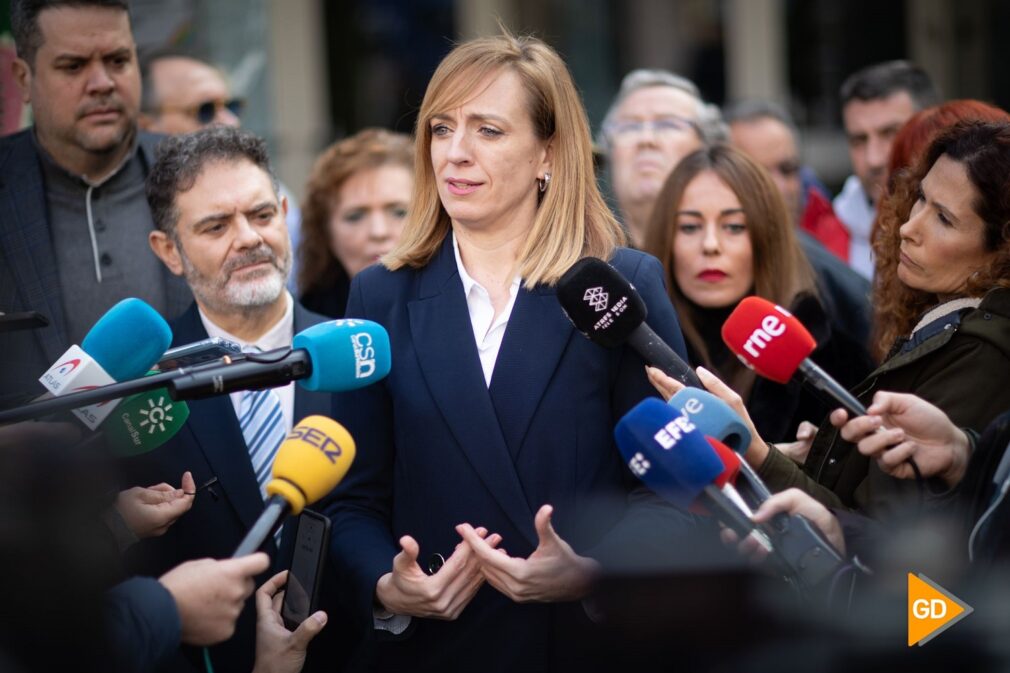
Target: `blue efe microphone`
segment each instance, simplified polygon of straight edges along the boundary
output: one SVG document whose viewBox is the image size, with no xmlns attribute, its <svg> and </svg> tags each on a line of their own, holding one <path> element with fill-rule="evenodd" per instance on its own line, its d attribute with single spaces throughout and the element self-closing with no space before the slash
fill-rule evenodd
<svg viewBox="0 0 1010 673">
<path fill-rule="evenodd" d="M 172 333 L 169 326 L 159 313 L 141 299 L 127 298 L 116 304 L 99 319 L 81 342 L 81 348 L 96 361 L 109 376 L 118 382 L 143 376 L 160 359 L 171 343 Z"/>
<path fill-rule="evenodd" d="M 618 423 L 615 429 L 615 437 L 619 450 L 633 473 L 660 497 L 685 510 L 695 501 L 705 506 L 724 524 L 743 538 L 755 530 L 755 525 L 722 491 L 715 483 L 724 470 L 724 464 L 709 444 L 704 435 L 690 418 L 680 414 L 672 407 L 655 398 L 647 398 L 630 410 Z"/>
<path fill-rule="evenodd" d="M 241 390 L 253 390 L 283 386 L 296 379 L 303 387 L 312 391 L 339 392 L 357 389 L 378 381 L 387 375 L 391 366 L 389 338 L 385 329 L 376 322 L 355 319 L 329 321 L 312 326 L 296 335 L 291 348 L 283 348 L 261 353 L 247 353 L 243 359 L 232 362 L 219 362 L 176 370 L 166 385 L 174 400 L 198 399 Z"/>
</svg>

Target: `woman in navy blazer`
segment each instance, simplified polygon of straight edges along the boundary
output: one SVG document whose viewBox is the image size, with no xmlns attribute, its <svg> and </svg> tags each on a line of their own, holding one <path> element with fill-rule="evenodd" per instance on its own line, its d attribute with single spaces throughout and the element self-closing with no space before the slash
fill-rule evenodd
<svg viewBox="0 0 1010 673">
<path fill-rule="evenodd" d="M 649 325 L 683 357 L 686 349 L 655 258 L 619 246 L 626 238 L 595 186 L 587 118 L 566 66 L 552 49 L 536 39 L 505 35 L 462 43 L 445 58 L 430 81 L 417 122 L 413 208 L 398 247 L 378 265 L 365 270 L 352 282 L 347 315 L 380 322 L 390 333 L 393 368 L 384 382 L 341 396 L 336 405 L 358 445 L 356 461 L 326 508 L 332 520 L 331 559 L 351 614 L 374 637 L 368 657 L 380 670 L 562 670 L 593 658 L 584 628 L 593 628 L 580 601 L 588 594 L 602 558 L 617 558 L 647 544 L 670 545 L 686 519 L 638 484 L 623 464 L 613 440 L 613 426 L 626 411 L 652 393 L 641 359 L 631 349 L 603 349 L 576 332 L 560 308 L 554 285 L 570 266 L 585 255 L 607 259 L 634 284 L 647 303 Z"/>
</svg>

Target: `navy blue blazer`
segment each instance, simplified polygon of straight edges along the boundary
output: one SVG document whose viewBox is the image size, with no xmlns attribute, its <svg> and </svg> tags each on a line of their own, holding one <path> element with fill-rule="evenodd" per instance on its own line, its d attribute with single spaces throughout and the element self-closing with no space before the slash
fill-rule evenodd
<svg viewBox="0 0 1010 673">
<path fill-rule="evenodd" d="M 176 485 L 184 471 L 191 470 L 198 486 L 215 476 L 216 484 L 196 497 L 192 509 L 180 518 L 163 536 L 142 541 L 129 550 L 130 570 L 137 574 L 159 575 L 182 562 L 203 557 L 229 558 L 264 509 L 264 504 L 234 408 L 228 394 L 189 402 L 189 420 L 176 436 L 154 451 L 122 462 L 128 486 L 149 486 L 163 481 Z M 215 670 L 248 672 L 253 668 L 255 637 L 255 602 L 250 598 L 239 620 L 235 636 L 227 642 L 210 650 Z M 311 414 L 334 415 L 332 394 L 308 391 L 296 385 L 294 408 L 294 423 Z M 189 310 L 172 323 L 174 347 L 208 337 L 194 302 Z M 296 525 L 285 525 L 280 551 L 271 538 L 265 548 L 273 560 L 273 567 L 257 580 L 257 586 L 274 573 L 288 566 Z M 294 329 L 296 333 L 328 318 L 309 312 L 296 302 L 294 306 Z M 289 517 L 286 524 L 293 524 L 296 519 Z"/>
<path fill-rule="evenodd" d="M 32 137 L 33 127 L 0 139 L 0 312 L 38 311 L 48 318 L 50 326 L 40 329 L 0 334 L 0 350 L 4 373 L 0 378 L 0 402 L 7 395 L 20 393 L 41 394 L 44 390 L 37 380 L 69 346 L 63 306 L 64 302 L 58 276 L 54 247 L 49 227 L 44 184 L 40 160 Z M 184 282 L 176 278 L 165 268 L 169 317 L 180 314 L 193 299 Z M 161 136 L 141 132 L 138 137 L 140 156 L 150 165 L 154 160 L 154 149 Z"/>
<path fill-rule="evenodd" d="M 552 286 L 519 289 L 489 386 L 485 382 L 449 236 L 426 268 L 391 271 L 376 265 L 353 279 L 346 316 L 377 321 L 389 331 L 393 366 L 386 380 L 362 390 L 338 395 L 339 417 L 358 442 L 355 462 L 325 509 L 332 519 L 331 556 L 341 593 L 362 634 L 371 634 L 374 590 L 379 577 L 390 571 L 400 535 L 409 534 L 420 543 L 422 568 L 434 552 L 449 558 L 460 539 L 453 526 L 465 521 L 503 535 L 502 545 L 511 556 L 526 557 L 538 546 L 533 517 L 542 504 L 554 505 L 554 529 L 582 555 L 600 556 L 608 547 L 639 536 L 643 528 L 660 538 L 681 528 L 685 519 L 638 484 L 624 466 L 612 436 L 615 423 L 629 408 L 655 392 L 647 380 L 642 359 L 629 348 L 606 350 L 578 333 L 563 313 Z M 580 619 L 586 622 L 581 605 L 516 604 L 486 584 L 455 622 L 413 619 L 409 636 L 375 644 L 379 670 L 538 670 L 560 666 L 565 657 L 559 634 Z M 634 284 L 648 305 L 648 324 L 683 358 L 686 351 L 677 318 L 664 287 L 661 265 L 653 256 L 620 248 L 611 263 Z"/>
</svg>

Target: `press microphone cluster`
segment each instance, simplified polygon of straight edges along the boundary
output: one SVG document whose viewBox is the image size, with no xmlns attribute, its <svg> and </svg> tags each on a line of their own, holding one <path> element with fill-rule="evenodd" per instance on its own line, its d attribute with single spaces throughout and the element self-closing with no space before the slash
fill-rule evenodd
<svg viewBox="0 0 1010 673">
<path fill-rule="evenodd" d="M 608 348 L 614 348 L 627 344 L 640 354 L 646 362 L 688 386 L 702 387 L 700 380 L 688 364 L 681 358 L 646 324 L 647 310 L 645 302 L 628 280 L 609 264 L 597 258 L 587 257 L 575 263 L 559 280 L 557 288 L 558 299 L 564 311 L 577 330 L 594 342 Z"/>
<path fill-rule="evenodd" d="M 798 515 L 779 514 L 768 524 L 758 527 L 751 519 L 752 514 L 771 494 L 753 470 L 730 447 L 742 452 L 750 445 L 751 436 L 742 421 L 724 402 L 703 390 L 685 389 L 665 404 L 655 399 L 644 400 L 621 419 L 614 432 L 618 447 L 632 472 L 659 496 L 682 508 L 702 506 L 741 538 L 754 535 L 768 551 L 781 572 L 806 590 L 816 587 L 842 567 L 842 558 L 809 521 Z"/>
<path fill-rule="evenodd" d="M 237 391 L 279 387 L 297 379 L 303 388 L 312 391 L 338 392 L 356 389 L 379 380 L 388 374 L 391 365 L 388 333 L 380 324 L 364 320 L 337 320 L 318 324 L 295 335 L 292 347 L 256 354 L 247 354 L 244 359 L 235 361 L 225 358 L 221 361 L 173 370 L 68 395 L 63 398 L 47 400 L 0 412 L 0 424 L 27 420 L 58 411 L 122 398 L 128 395 L 164 388 L 172 400 L 198 399 Z"/>
<path fill-rule="evenodd" d="M 269 497 L 263 512 L 234 552 L 233 558 L 255 553 L 277 529 L 286 515 L 298 515 L 307 506 L 316 502 L 336 487 L 346 474 L 354 460 L 356 449 L 354 440 L 342 425 L 327 417 L 315 415 L 307 417 L 295 426 L 279 448 L 272 467 L 271 481 L 265 486 Z"/>
</svg>

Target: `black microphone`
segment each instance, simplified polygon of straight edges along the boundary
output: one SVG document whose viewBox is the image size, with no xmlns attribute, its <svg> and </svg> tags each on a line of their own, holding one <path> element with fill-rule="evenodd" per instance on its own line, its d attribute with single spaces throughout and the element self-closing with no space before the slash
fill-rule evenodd
<svg viewBox="0 0 1010 673">
<path fill-rule="evenodd" d="M 644 301 L 629 281 L 610 265 L 598 258 L 586 257 L 575 263 L 559 280 L 557 288 L 558 297 L 564 311 L 577 330 L 594 342 L 608 348 L 616 348 L 626 343 L 638 353 L 646 362 L 688 386 L 703 388 L 702 383 L 690 366 L 671 349 L 646 323 L 647 309 Z"/>
</svg>

